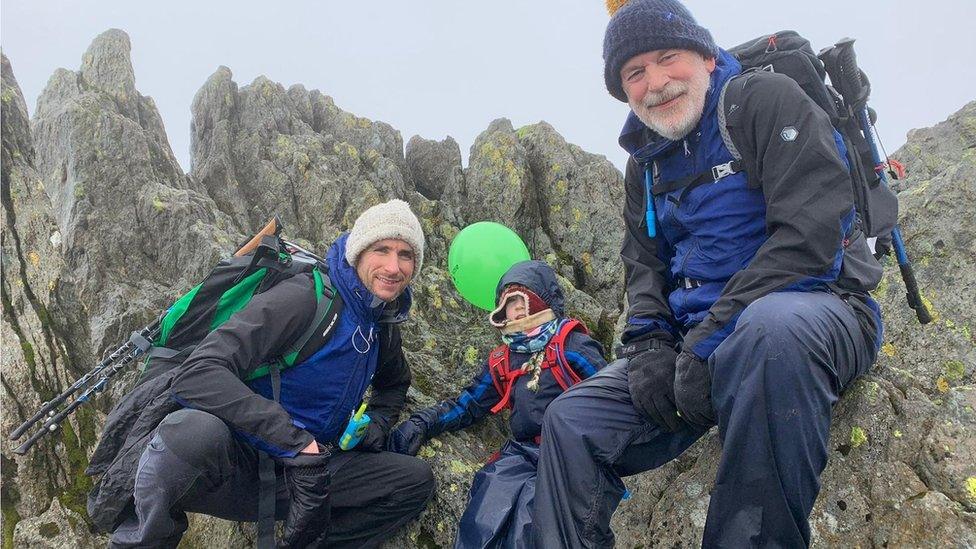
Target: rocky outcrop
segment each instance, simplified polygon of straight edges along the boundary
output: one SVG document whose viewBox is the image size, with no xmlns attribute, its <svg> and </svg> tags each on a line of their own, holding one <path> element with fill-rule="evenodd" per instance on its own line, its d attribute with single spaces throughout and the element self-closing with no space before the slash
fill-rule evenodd
<svg viewBox="0 0 976 549">
<path fill-rule="evenodd" d="M 440 142 L 424 139 L 419 136 L 415 136 L 406 144 L 405 158 L 409 173 L 417 191 L 430 200 L 440 200 L 446 189 L 460 189 L 463 175 L 461 157 L 459 146 L 453 138 L 449 137 Z"/>
<path fill-rule="evenodd" d="M 404 154 L 403 139 L 393 127 L 344 112 L 325 94 L 296 85 L 287 88 L 262 77 L 240 88 L 228 68 L 218 68 L 197 94 L 192 105 L 192 172 L 185 175 L 174 160 L 153 101 L 137 92 L 125 33 L 111 30 L 95 39 L 78 72 L 58 71 L 49 81 L 31 125 L 6 59 L 3 66 L 3 428 L 7 432 L 39 405 L 201 278 L 213 262 L 276 214 L 283 219 L 287 234 L 321 251 L 367 207 L 393 197 L 406 199 L 420 216 L 427 239 L 427 262 L 415 285 L 415 313 L 405 328 L 405 350 L 415 374 L 408 405 L 415 409 L 456 394 L 497 340 L 479 312 L 457 295 L 446 270 L 448 244 L 463 226 L 479 220 L 501 221 L 518 232 L 534 254 L 559 271 L 573 315 L 581 316 L 607 345 L 622 310 L 621 224 L 622 176 L 607 160 L 568 143 L 546 122 L 515 129 L 508 120 L 495 120 L 474 143 L 465 169 L 456 142 L 410 138 Z M 814 546 L 963 546 L 975 544 L 976 482 L 974 439 L 974 284 L 971 265 L 976 262 L 972 147 L 952 129 L 976 127 L 973 104 L 936 129 L 916 131 L 898 156 L 913 171 L 901 194 L 902 224 L 922 288 L 938 320 L 921 328 L 905 304 L 896 266 L 890 264 L 878 293 L 887 320 L 886 345 L 878 365 L 852 388 L 837 407 L 823 489 L 812 516 Z M 117 381 L 110 392 L 23 458 L 2 441 L 4 546 L 102 543 L 76 527 L 88 479 L 80 476 L 104 412 L 132 380 L 131 373 Z M 713 431 L 677 460 L 653 472 L 625 479 L 633 496 L 620 505 L 613 522 L 620 546 L 692 546 L 700 539 L 721 445 Z M 507 436 L 502 418 L 492 418 L 475 428 L 436 439 L 420 451 L 437 473 L 440 489 L 426 512 L 390 542 L 389 547 L 450 546 L 474 472 Z M 254 542 L 253 526 L 193 516 L 185 547 L 240 547 Z"/>
</svg>

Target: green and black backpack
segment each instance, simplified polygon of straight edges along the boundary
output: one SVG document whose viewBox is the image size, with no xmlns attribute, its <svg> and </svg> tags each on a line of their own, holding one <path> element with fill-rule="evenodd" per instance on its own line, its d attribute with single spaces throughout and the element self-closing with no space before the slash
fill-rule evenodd
<svg viewBox="0 0 976 549">
<path fill-rule="evenodd" d="M 246 306 L 254 296 L 297 274 L 311 272 L 315 284 L 316 310 L 313 321 L 287 352 L 272 363 L 261 365 L 247 375 L 246 380 L 252 380 L 298 364 L 319 350 L 329 338 L 343 306 L 342 299 L 329 278 L 327 265 L 322 258 L 282 238 L 280 221 L 276 218 L 233 256 L 219 262 L 204 280 L 174 302 L 160 319 L 158 336 L 150 340 L 135 332 L 130 341 L 145 352 L 139 385 L 181 364 L 205 336 L 227 321 L 233 314 Z"/>
</svg>

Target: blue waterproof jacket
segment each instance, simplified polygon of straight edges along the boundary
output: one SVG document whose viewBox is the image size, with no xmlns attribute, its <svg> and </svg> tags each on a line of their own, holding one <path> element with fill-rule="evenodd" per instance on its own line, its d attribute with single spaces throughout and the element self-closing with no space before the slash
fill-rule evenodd
<svg viewBox="0 0 976 549">
<path fill-rule="evenodd" d="M 771 73 L 741 75 L 745 82 L 742 105 L 725 105 L 735 116 L 718 116 L 719 94 L 727 82 L 741 73 L 741 66 L 730 54 L 720 49 L 699 125 L 680 141 L 666 140 L 649 129 L 631 112 L 618 141 L 631 155 L 626 172 L 625 238 L 622 250 L 629 306 L 625 343 L 659 332 L 684 335 L 684 348 L 704 359 L 730 334 L 741 311 L 756 299 L 773 291 L 834 291 L 857 300 L 866 317 L 865 330 L 880 343 L 880 314 L 867 293 L 880 281 L 881 268 L 873 258 L 856 221 L 852 188 L 843 142 L 826 115 L 790 77 Z M 755 156 L 743 159 L 747 170 L 714 179 L 712 170 L 734 160 L 721 135 L 724 129 L 740 140 L 740 151 L 752 151 Z M 706 173 L 695 185 L 687 183 Z"/>
</svg>

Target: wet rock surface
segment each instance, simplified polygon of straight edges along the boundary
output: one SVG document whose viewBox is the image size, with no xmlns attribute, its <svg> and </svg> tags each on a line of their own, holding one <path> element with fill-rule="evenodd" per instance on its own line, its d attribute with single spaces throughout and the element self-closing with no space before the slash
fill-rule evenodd
<svg viewBox="0 0 976 549">
<path fill-rule="evenodd" d="M 367 207 L 395 196 L 409 201 L 427 234 L 427 262 L 415 285 L 415 309 L 403 340 L 415 376 L 407 404 L 412 410 L 456 394 L 498 340 L 481 313 L 458 296 L 446 270 L 448 244 L 463 226 L 480 220 L 500 221 L 516 230 L 536 256 L 554 265 L 567 292 L 570 313 L 582 317 L 607 345 L 624 304 L 620 261 L 622 176 L 604 157 L 583 152 L 544 122 L 516 129 L 505 119 L 495 121 L 475 140 L 466 169 L 455 141 L 414 137 L 406 143 L 395 128 L 345 112 L 322 92 L 259 79 L 240 87 L 227 67 L 217 68 L 192 103 L 192 171 L 184 173 L 173 156 L 153 100 L 138 93 L 126 34 L 113 29 L 96 38 L 76 71 L 59 70 L 51 78 L 30 121 L 9 62 L 3 58 L 3 286 L 2 428 L 7 432 L 198 281 L 220 256 L 227 254 L 275 214 L 282 217 L 288 235 L 321 251 Z M 877 365 L 851 388 L 835 409 L 829 462 L 811 519 L 814 546 L 976 546 L 976 373 L 976 273 L 976 225 L 971 218 L 976 204 L 975 102 L 940 125 L 915 132 L 897 155 L 911 175 L 900 183 L 901 222 L 919 282 L 937 320 L 922 328 L 904 302 L 903 284 L 892 261 L 876 294 L 886 317 L 885 345 Z M 105 413 L 135 377 L 128 370 L 108 390 L 25 457 L 15 455 L 10 441 L 2 440 L 3 546 L 86 546 L 105 543 L 81 525 L 89 479 L 82 474 Z M 653 472 L 624 479 L 634 497 L 621 503 L 613 522 L 619 547 L 698 546 L 721 447 L 714 430 L 678 459 Z M 390 547 L 450 547 L 473 474 L 506 437 L 503 418 L 492 418 L 472 430 L 435 439 L 420 451 L 438 475 L 439 491 L 426 512 L 389 543 Z M 254 543 L 254 527 L 195 515 L 182 547 L 239 547 Z"/>
</svg>

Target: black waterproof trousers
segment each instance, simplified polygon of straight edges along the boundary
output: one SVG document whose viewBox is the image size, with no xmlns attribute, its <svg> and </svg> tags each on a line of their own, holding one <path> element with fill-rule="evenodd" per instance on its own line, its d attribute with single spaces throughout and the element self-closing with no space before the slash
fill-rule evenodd
<svg viewBox="0 0 976 549">
<path fill-rule="evenodd" d="M 140 460 L 134 488 L 135 508 L 113 532 L 110 546 L 114 548 L 143 547 L 175 548 L 187 527 L 186 512 L 196 512 L 236 521 L 256 521 L 258 517 L 259 482 L 257 451 L 236 438 L 225 423 L 209 413 L 184 408 L 167 416 L 160 424 Z M 389 452 L 337 452 L 329 462 L 332 478 L 330 487 L 332 507 L 328 547 L 375 547 L 388 538 L 401 526 L 421 513 L 433 493 L 434 479 L 429 465 L 417 458 Z M 278 469 L 275 518 L 282 520 L 287 516 L 289 499 L 287 487 Z"/>
<path fill-rule="evenodd" d="M 877 353 L 874 342 L 862 332 L 852 307 L 834 294 L 821 292 L 786 292 L 767 295 L 745 309 L 731 335 L 717 348 L 708 362 L 712 377 L 712 398 L 723 450 L 702 539 L 702 547 L 802 547 L 810 544 L 808 517 L 820 489 L 819 476 L 827 462 L 831 408 L 845 387 L 872 365 Z M 618 360 L 550 403 L 545 416 L 534 505 L 534 529 L 537 548 L 605 548 L 615 543 L 609 522 L 624 492 L 622 477 L 653 469 L 677 457 L 704 433 L 690 428 L 673 433 L 644 420 L 635 409 L 628 390 L 626 360 Z"/>
</svg>

